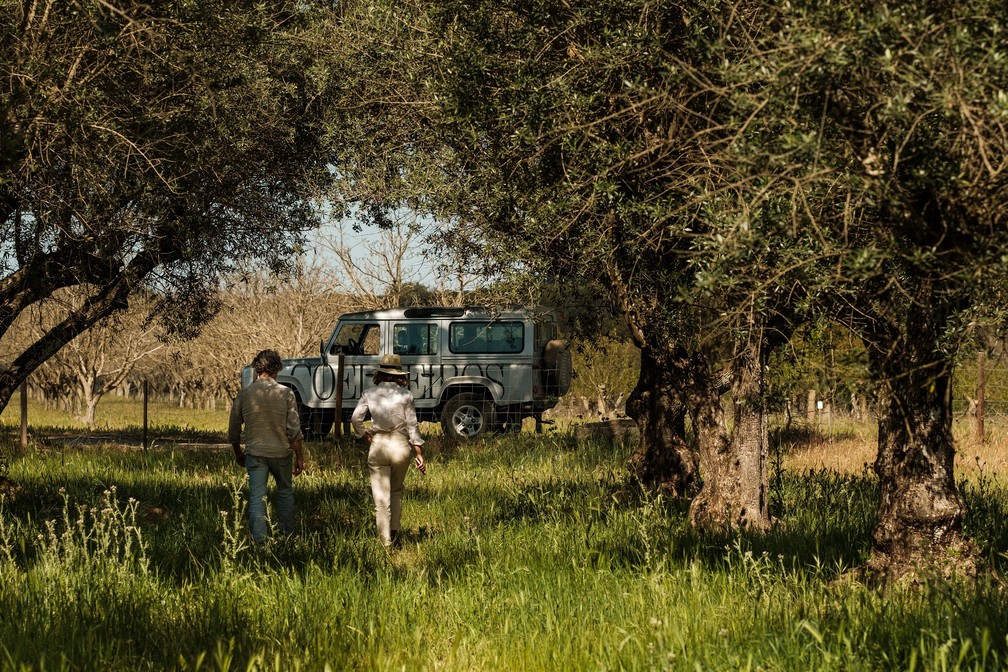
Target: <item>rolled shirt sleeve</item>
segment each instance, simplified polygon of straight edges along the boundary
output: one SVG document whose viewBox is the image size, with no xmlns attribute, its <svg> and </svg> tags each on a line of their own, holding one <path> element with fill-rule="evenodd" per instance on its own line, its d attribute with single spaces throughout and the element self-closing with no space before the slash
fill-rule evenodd
<svg viewBox="0 0 1008 672">
<path fill-rule="evenodd" d="M 359 399 L 351 417 L 351 425 L 357 437 L 362 437 L 366 431 L 364 420 L 368 411 L 368 396 L 365 392 Z"/>
<path fill-rule="evenodd" d="M 241 407 L 241 394 L 233 402 L 231 407 L 228 430 L 228 440 L 232 445 L 241 443 L 241 433 L 243 421 Z"/>
<path fill-rule="evenodd" d="M 288 388 L 284 388 L 287 393 L 287 401 L 288 405 L 286 429 L 287 436 L 290 443 L 303 438 L 300 422 L 300 417 L 296 397 L 293 391 Z"/>
<path fill-rule="evenodd" d="M 414 401 L 412 395 L 410 395 L 406 404 L 405 415 L 406 425 L 408 432 L 410 443 L 415 446 L 422 445 L 424 441 L 419 432 Z"/>
</svg>

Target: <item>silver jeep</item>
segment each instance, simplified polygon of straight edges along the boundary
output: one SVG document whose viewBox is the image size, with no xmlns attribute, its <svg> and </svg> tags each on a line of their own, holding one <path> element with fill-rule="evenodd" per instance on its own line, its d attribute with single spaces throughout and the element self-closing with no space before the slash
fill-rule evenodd
<svg viewBox="0 0 1008 672">
<path fill-rule="evenodd" d="M 566 341 L 558 339 L 556 322 L 549 313 L 523 309 L 499 311 L 476 307 L 427 307 L 358 312 L 341 315 L 330 337 L 322 343 L 320 357 L 285 360 L 277 381 L 292 388 L 298 399 L 303 429 L 309 438 L 327 434 L 338 419 L 346 422 L 363 390 L 373 385 L 372 376 L 383 354 L 396 353 L 409 373 L 418 416 L 420 421 L 439 421 L 447 438 L 466 441 L 492 432 L 520 431 L 523 418 L 541 419 L 542 412 L 556 405 L 558 398 L 567 392 L 572 378 L 571 356 Z M 243 386 L 252 382 L 251 369 L 243 370 Z"/>
</svg>

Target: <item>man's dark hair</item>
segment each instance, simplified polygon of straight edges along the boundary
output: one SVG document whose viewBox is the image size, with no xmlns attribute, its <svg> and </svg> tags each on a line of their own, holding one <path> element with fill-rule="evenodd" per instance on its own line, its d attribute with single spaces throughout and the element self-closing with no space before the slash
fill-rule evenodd
<svg viewBox="0 0 1008 672">
<path fill-rule="evenodd" d="M 271 349 L 259 351 L 253 360 L 252 365 L 257 375 L 265 373 L 272 375 L 277 374 L 283 366 L 280 355 L 275 351 Z"/>
<path fill-rule="evenodd" d="M 399 383 L 404 381 L 408 383 L 408 376 L 399 374 L 392 374 L 384 371 L 376 370 L 373 374 L 373 381 L 375 384 L 379 384 L 383 382 L 394 382 Z"/>
</svg>

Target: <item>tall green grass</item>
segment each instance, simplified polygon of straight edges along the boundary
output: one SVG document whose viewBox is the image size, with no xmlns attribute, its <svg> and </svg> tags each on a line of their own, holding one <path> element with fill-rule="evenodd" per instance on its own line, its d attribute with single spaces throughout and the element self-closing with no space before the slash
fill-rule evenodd
<svg viewBox="0 0 1008 672">
<path fill-rule="evenodd" d="M 389 557 L 376 542 L 362 443 L 308 444 L 309 471 L 296 480 L 299 534 L 254 549 L 247 539 L 245 478 L 227 449 L 194 449 L 168 445 L 148 450 L 52 443 L 22 452 L 6 444 L 8 486 L 0 513 L 0 668 L 8 670 L 341 670 L 961 670 L 1001 669 L 1008 665 L 1008 601 L 994 583 L 966 586 L 935 578 L 916 591 L 874 592 L 845 577 L 867 558 L 878 492 L 868 475 L 784 471 L 775 481 L 772 503 L 778 525 L 766 536 L 697 535 L 685 522 L 689 502 L 660 498 L 633 485 L 624 471 L 625 448 L 554 434 L 524 434 L 458 448 L 429 441 L 427 476 L 410 472 L 404 509 L 405 543 Z M 971 507 L 969 530 L 998 568 L 1008 539 L 1005 511 L 1008 493 L 989 479 L 966 488 Z"/>
</svg>

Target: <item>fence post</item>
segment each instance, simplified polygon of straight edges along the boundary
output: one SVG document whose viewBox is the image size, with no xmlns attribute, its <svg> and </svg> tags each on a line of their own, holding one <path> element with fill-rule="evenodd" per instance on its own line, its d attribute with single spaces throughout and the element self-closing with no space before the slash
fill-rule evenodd
<svg viewBox="0 0 1008 672">
<path fill-rule="evenodd" d="M 22 382 L 20 392 L 20 446 L 22 450 L 27 449 L 28 406 L 28 389 L 27 380 Z"/>
<path fill-rule="evenodd" d="M 343 386 L 344 364 L 345 358 L 343 354 L 339 354 L 337 358 L 337 363 L 336 378 L 335 382 L 336 390 L 335 416 L 334 421 L 335 440 L 340 441 L 343 431 L 343 415 L 342 411 L 343 399 Z"/>
<path fill-rule="evenodd" d="M 142 446 L 143 450 L 147 450 L 148 446 L 148 380 L 144 378 L 143 385 L 143 415 Z"/>
<path fill-rule="evenodd" d="M 985 442 L 984 417 L 985 391 L 985 353 L 981 350 L 978 354 L 978 372 L 976 418 L 976 431 L 978 441 L 982 446 Z"/>
</svg>

